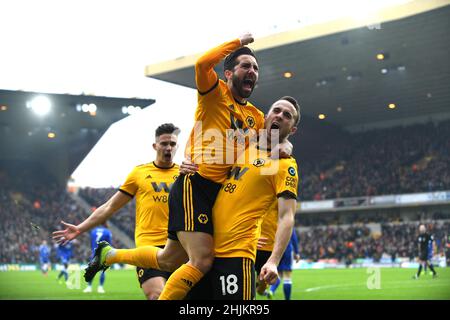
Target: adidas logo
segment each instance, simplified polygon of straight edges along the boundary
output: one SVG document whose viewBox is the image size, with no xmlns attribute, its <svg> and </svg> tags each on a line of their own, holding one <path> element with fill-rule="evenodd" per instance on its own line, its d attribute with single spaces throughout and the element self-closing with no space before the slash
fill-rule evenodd
<svg viewBox="0 0 450 320">
<path fill-rule="evenodd" d="M 145 179 L 148 179 L 153 177 L 151 175 L 147 175 Z"/>
<path fill-rule="evenodd" d="M 189 286 L 189 288 L 192 288 L 193 284 L 192 281 L 182 278 L 181 280 Z"/>
</svg>

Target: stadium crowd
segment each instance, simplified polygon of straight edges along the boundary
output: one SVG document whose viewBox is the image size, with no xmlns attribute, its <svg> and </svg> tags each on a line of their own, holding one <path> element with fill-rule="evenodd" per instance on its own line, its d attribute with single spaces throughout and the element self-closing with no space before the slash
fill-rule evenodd
<svg viewBox="0 0 450 320">
<path fill-rule="evenodd" d="M 296 225 L 304 227 L 324 226 L 333 225 L 344 225 L 363 224 L 365 225 L 373 223 L 396 223 L 420 221 L 450 220 L 450 212 L 435 209 L 430 211 L 424 209 L 417 211 L 410 211 L 402 214 L 396 210 L 385 210 L 387 209 L 370 212 L 364 212 L 363 214 L 356 212 L 352 213 L 326 212 L 320 212 L 300 214 L 296 214 Z"/>
<path fill-rule="evenodd" d="M 314 261 L 321 259 L 332 259 L 345 260 L 349 258 L 373 258 L 377 261 L 384 255 L 414 258 L 417 254 L 416 239 L 419 220 L 449 218 L 442 211 L 411 216 L 412 221 L 404 221 L 399 214 L 378 214 L 367 217 L 363 214 L 335 215 L 332 219 L 299 215 L 298 226 L 310 226 L 307 231 L 299 233 L 300 250 L 302 258 Z M 65 191 L 50 183 L 44 187 L 34 183 L 28 179 L 26 184 L 21 183 L 22 175 L 16 176 L 13 182 L 4 171 L 0 175 L 0 202 L 0 218 L 3 222 L 0 226 L 4 241 L 0 243 L 0 263 L 38 263 L 38 248 L 43 239 L 50 239 L 50 231 L 59 228 L 59 220 L 80 222 L 86 214 Z M 113 217 L 113 222 L 133 239 L 134 233 L 134 204 L 130 203 Z M 94 207 L 99 206 L 114 193 L 116 189 L 87 189 L 80 189 L 79 195 Z M 429 225 L 436 239 L 437 252 L 443 252 L 445 234 L 450 234 L 450 222 L 439 223 L 435 222 Z M 74 262 L 86 262 L 90 254 L 89 240 L 85 234 L 74 247 Z M 379 236 L 374 235 L 367 226 L 367 223 L 381 223 L 381 232 Z M 56 262 L 56 250 L 52 250 L 51 260 Z M 347 223 L 348 228 L 341 225 Z M 39 229 L 30 224 L 38 225 Z"/>
<path fill-rule="evenodd" d="M 445 121 L 438 124 L 431 123 L 385 129 L 379 129 L 358 133 L 348 134 L 344 141 L 331 141 L 322 147 L 326 150 L 325 155 L 319 159 L 303 157 L 299 159 L 299 170 L 302 175 L 302 185 L 299 193 L 301 200 L 316 200 L 363 196 L 425 192 L 443 190 L 450 190 L 450 138 L 450 121 Z"/>
<path fill-rule="evenodd" d="M 348 197 L 450 190 L 450 139 L 450 120 L 436 124 L 431 123 L 348 134 L 348 141 L 331 142 L 323 146 L 326 156 L 319 159 L 298 158 L 302 181 L 299 190 L 300 200 L 316 200 Z M 0 168 L 0 215 L 3 240 L 0 245 L 0 263 L 34 263 L 38 261 L 38 247 L 44 238 L 51 242 L 50 232 L 61 227 L 59 222 L 63 220 L 76 224 L 83 220 L 87 213 L 77 205 L 67 192 L 40 169 L 27 164 L 19 168 Z M 384 254 L 412 257 L 416 254 L 414 243 L 417 225 L 412 225 L 396 214 L 363 216 L 359 214 L 353 218 L 342 215 L 315 216 L 297 215 L 297 225 L 312 227 L 306 232 L 299 235 L 302 257 L 313 260 L 328 258 L 344 259 L 350 255 L 356 258 L 372 257 L 379 260 Z M 132 239 L 134 238 L 135 215 L 135 205 L 133 200 L 117 213 L 111 221 Z M 93 209 L 101 205 L 118 190 L 110 188 L 100 189 L 84 188 L 78 194 L 89 203 Z M 90 254 L 89 241 L 85 234 L 75 246 L 74 261 L 86 262 Z M 433 226 L 437 245 L 444 234 L 450 232 L 447 224 Z M 380 223 L 382 227 L 382 237 L 373 237 L 367 227 L 367 223 Z M 447 215 L 435 211 L 430 217 L 418 216 L 412 219 L 416 221 L 427 219 L 449 219 Z M 54 255 L 56 250 L 52 250 L 52 261 L 57 261 Z M 337 227 L 319 228 L 321 226 L 339 225 Z M 338 227 L 345 223 L 351 228 Z M 32 227 L 31 222 L 40 227 Z"/>
<path fill-rule="evenodd" d="M 381 223 L 381 232 L 377 234 L 373 232 L 365 225 L 361 223 L 356 223 L 346 226 L 311 227 L 309 230 L 299 233 L 299 239 L 300 251 L 302 258 L 313 261 L 317 261 L 321 259 L 336 259 L 340 261 L 351 260 L 361 258 L 371 258 L 378 263 L 382 257 L 390 257 L 394 262 L 396 257 L 405 257 L 411 260 L 418 256 L 417 238 L 419 222 L 398 222 L 396 223 Z M 443 254 L 444 251 L 446 235 L 450 234 L 450 221 L 443 221 L 441 222 L 431 222 L 427 224 L 429 232 L 434 235 L 436 248 L 434 254 Z"/>
<path fill-rule="evenodd" d="M 0 226 L 0 231 L 2 235 L 2 240 L 0 244 L 0 263 L 39 263 L 39 246 L 45 239 L 51 247 L 51 261 L 55 263 L 59 261 L 56 255 L 56 244 L 52 242 L 51 231 L 61 228 L 60 221 L 81 222 L 87 214 L 69 195 L 64 188 L 59 186 L 47 176 L 40 175 L 41 170 L 36 170 L 32 167 L 23 167 L 20 172 L 12 172 L 0 170 L 0 218 L 2 222 Z M 73 246 L 73 262 L 87 262 L 91 253 L 89 235 L 82 235 Z"/>
<path fill-rule="evenodd" d="M 134 199 L 131 201 L 110 218 L 110 221 L 116 225 L 122 231 L 126 233 L 129 238 L 134 239 L 135 221 L 135 203 Z M 90 188 L 88 187 L 79 189 L 78 195 L 91 205 L 93 210 L 98 207 L 104 203 L 113 196 L 117 189 L 111 188 Z"/>
<path fill-rule="evenodd" d="M 313 261 L 321 259 L 336 259 L 343 262 L 348 259 L 369 258 L 379 261 L 383 256 L 398 257 L 406 257 L 412 260 L 417 256 L 416 238 L 418 234 L 419 221 L 432 221 L 438 219 L 449 219 L 450 215 L 438 211 L 410 214 L 408 218 L 403 218 L 399 213 L 373 214 L 367 216 L 363 213 L 355 214 L 345 214 L 325 215 L 321 218 L 313 215 L 297 215 L 297 226 L 309 226 L 309 231 L 299 233 L 300 250 L 302 258 Z M 117 190 L 110 188 L 99 189 L 85 188 L 79 190 L 79 195 L 93 206 L 98 206 L 105 202 Z M 113 218 L 113 222 L 124 230 L 130 237 L 134 237 L 134 205 L 130 204 L 125 207 Z M 450 234 L 450 222 L 443 223 L 433 223 L 429 225 L 435 236 L 438 253 L 444 251 L 445 234 Z M 376 236 L 367 226 L 368 223 L 381 224 L 381 234 Z"/>
</svg>

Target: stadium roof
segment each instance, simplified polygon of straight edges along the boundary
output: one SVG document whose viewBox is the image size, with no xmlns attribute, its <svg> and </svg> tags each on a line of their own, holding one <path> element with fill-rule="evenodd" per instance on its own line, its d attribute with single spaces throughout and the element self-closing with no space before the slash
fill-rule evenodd
<svg viewBox="0 0 450 320">
<path fill-rule="evenodd" d="M 71 134 L 82 129 L 96 129 L 100 130 L 105 129 L 111 124 L 121 119 L 127 115 L 122 112 L 122 106 L 128 107 L 129 105 L 144 107 L 152 104 L 156 101 L 152 99 L 124 98 L 106 97 L 87 95 L 76 95 L 64 94 L 42 93 L 22 91 L 0 90 L 0 105 L 8 107 L 7 112 L 1 112 L 0 125 L 7 126 L 14 126 L 15 129 L 22 130 L 26 133 L 31 132 L 37 127 L 42 127 L 42 121 L 37 120 L 35 115 L 27 109 L 27 104 L 38 96 L 45 96 L 49 98 L 53 107 L 53 112 L 49 113 L 45 120 L 45 124 L 48 130 L 55 130 L 61 133 Z M 94 104 L 97 106 L 96 115 L 92 116 L 87 112 L 79 112 L 76 110 L 84 104 Z"/>
<path fill-rule="evenodd" d="M 39 162 L 49 169 L 60 181 L 64 181 L 68 173 L 72 172 L 111 124 L 127 116 L 120 109 L 124 106 L 136 106 L 145 107 L 154 103 L 153 99 L 121 98 L 104 97 L 85 95 L 53 94 L 45 94 L 33 92 L 0 90 L 0 131 L 1 159 L 25 159 Z M 51 104 L 51 112 L 44 116 L 37 115 L 28 107 L 33 99 L 39 96 L 44 96 L 48 98 Z M 83 105 L 95 104 L 97 108 L 95 116 L 91 116 L 89 112 L 76 111 Z"/>
<path fill-rule="evenodd" d="M 388 123 L 416 117 L 449 116 L 450 92 L 450 62 L 448 58 L 450 50 L 450 10 L 449 1 L 415 1 L 381 11 L 378 18 L 370 25 L 350 19 L 342 19 L 286 32 L 258 39 L 251 45 L 256 51 L 260 67 L 260 81 L 252 97 L 252 102 L 266 110 L 277 97 L 292 95 L 299 99 L 303 108 L 303 113 L 316 118 L 321 113 L 326 115 L 327 120 L 339 126 L 350 128 L 380 122 Z M 146 69 L 147 76 L 195 88 L 193 64 L 200 54 L 196 54 L 161 63 L 148 65 Z M 215 70 L 222 76 L 222 65 Z M 377 59 L 377 54 L 383 54 L 385 59 Z M 287 72 L 291 73 L 290 79 L 283 76 Z M 389 104 L 395 104 L 395 109 L 388 108 Z"/>
<path fill-rule="evenodd" d="M 261 66 L 260 82 L 251 101 L 266 110 L 276 97 L 288 94 L 297 97 L 301 102 L 304 114 L 316 118 L 318 113 L 326 114 L 328 123 L 346 127 L 392 119 L 403 121 L 409 117 L 440 115 L 445 112 L 449 103 L 450 70 L 448 58 L 450 39 L 446 34 L 450 21 L 450 0 L 394 0 L 401 7 L 385 9 L 369 20 L 345 19 L 323 23 L 333 10 L 355 8 L 369 3 L 361 0 L 337 2 L 328 1 L 326 13 L 321 7 L 326 1 L 288 3 L 288 0 L 279 0 L 276 7 L 263 14 L 267 5 L 259 1 L 246 1 L 247 7 L 255 5 L 253 14 L 243 12 L 243 18 L 233 24 L 205 29 L 203 25 L 213 25 L 218 16 L 204 13 L 220 10 L 209 1 L 200 1 L 195 5 L 182 1 L 169 20 L 156 4 L 131 0 L 135 6 L 107 1 L 73 1 L 60 5 L 44 0 L 39 2 L 29 1 L 26 11 L 22 1 L 10 1 L 14 9 L 5 8 L 7 1 L 0 2 L 0 11 L 5 13 L 0 22 L 0 29 L 9 31 L 2 34 L 3 51 L 0 66 L 0 106 L 8 106 L 7 112 L 0 111 L 0 128 L 1 158 L 37 159 L 45 162 L 62 177 L 73 170 L 99 139 L 109 125 L 126 116 L 120 112 L 123 105 L 146 105 L 172 97 L 173 93 L 166 83 L 143 76 L 145 65 L 187 52 L 198 52 L 247 30 L 255 34 L 256 40 L 254 44 Z M 156 64 L 146 68 L 146 75 L 193 88 L 193 64 L 198 54 Z M 44 118 L 35 117 L 25 106 L 28 100 L 38 92 L 43 92 L 53 100 L 53 113 Z M 76 111 L 76 104 L 94 103 L 99 107 L 95 117 Z M 194 13 L 186 14 L 188 9 L 203 17 L 193 30 L 190 22 Z M 265 32 L 260 30 L 274 22 L 279 26 Z M 57 139 L 48 139 L 46 132 L 55 131 Z M 385 53 L 386 60 L 376 60 L 377 53 Z M 303 6 L 315 6 L 314 10 L 302 11 Z M 292 72 L 292 78 L 283 78 L 284 72 Z M 391 102 L 398 106 L 392 110 L 386 107 Z M 296 23 L 283 25 L 283 18 Z M 151 12 L 141 6 L 156 6 Z M 173 4 L 165 3 L 165 14 Z M 229 5 L 238 5 L 239 0 L 231 0 Z M 109 15 L 100 15 L 107 6 Z M 309 16 L 317 20 L 304 23 Z M 292 29 L 292 25 L 304 26 L 300 29 Z M 389 1 L 376 1 L 385 5 Z M 385 67 L 386 75 L 380 72 Z"/>
</svg>

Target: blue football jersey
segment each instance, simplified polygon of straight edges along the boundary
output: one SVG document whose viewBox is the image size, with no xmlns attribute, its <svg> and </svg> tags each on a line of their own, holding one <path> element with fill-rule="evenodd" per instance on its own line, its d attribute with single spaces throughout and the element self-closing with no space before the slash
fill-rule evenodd
<svg viewBox="0 0 450 320">
<path fill-rule="evenodd" d="M 64 244 L 66 245 L 60 244 L 58 246 L 57 253 L 62 263 L 68 263 L 70 259 L 72 256 L 72 243 L 68 242 L 70 243 Z"/>
<path fill-rule="evenodd" d="M 93 229 L 92 229 L 90 233 L 91 239 L 91 248 L 93 253 L 97 247 L 97 243 L 101 241 L 106 241 L 111 244 L 112 238 L 112 234 L 110 230 L 104 227 L 97 227 Z"/>
<path fill-rule="evenodd" d="M 39 246 L 39 252 L 40 260 L 43 264 L 44 263 L 49 261 L 50 251 L 49 247 L 47 245 L 43 245 L 43 244 Z"/>
</svg>

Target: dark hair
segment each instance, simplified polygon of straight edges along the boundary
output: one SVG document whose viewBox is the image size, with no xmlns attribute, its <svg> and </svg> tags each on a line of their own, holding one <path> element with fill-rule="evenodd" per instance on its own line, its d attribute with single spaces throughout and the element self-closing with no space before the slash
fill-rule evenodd
<svg viewBox="0 0 450 320">
<path fill-rule="evenodd" d="M 158 137 L 162 135 L 163 134 L 174 134 L 178 135 L 180 131 L 180 129 L 176 127 L 171 123 L 167 123 L 163 124 L 158 127 L 155 132 L 155 136 Z"/>
<path fill-rule="evenodd" d="M 224 71 L 227 70 L 233 70 L 234 67 L 238 64 L 237 59 L 240 55 L 250 55 L 254 57 L 256 59 L 254 52 L 251 48 L 244 46 L 234 51 L 227 56 L 224 61 Z"/>
<path fill-rule="evenodd" d="M 290 96 L 284 96 L 278 100 L 285 100 L 289 102 L 293 105 L 297 112 L 297 118 L 295 122 L 295 126 L 296 125 L 299 123 L 301 115 L 300 112 L 300 107 L 296 99 Z"/>
</svg>

